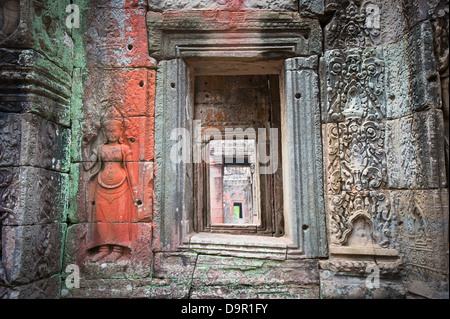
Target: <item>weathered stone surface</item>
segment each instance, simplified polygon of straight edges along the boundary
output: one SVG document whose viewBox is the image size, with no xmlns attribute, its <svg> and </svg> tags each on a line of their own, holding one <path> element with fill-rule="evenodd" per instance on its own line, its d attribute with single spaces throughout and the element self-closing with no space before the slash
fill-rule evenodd
<svg viewBox="0 0 450 319">
<path fill-rule="evenodd" d="M 8 0 L 6 4 L 11 11 L 11 13 L 0 31 L 0 47 L 27 49 L 32 49 L 37 51 L 54 63 L 67 72 L 71 72 L 73 64 L 73 42 L 70 36 L 70 30 L 67 29 L 64 23 L 66 16 L 65 8 L 70 2 L 69 0 L 57 1 L 57 2 L 49 0 L 35 1 L 27 0 L 23 1 L 15 0 Z"/>
<path fill-rule="evenodd" d="M 328 218 L 328 227 L 331 249 L 336 246 L 355 247 L 361 247 L 369 255 L 376 250 L 381 249 L 380 253 L 382 253 L 382 249 L 397 249 L 397 243 L 396 229 L 397 225 L 397 216 L 391 209 L 391 205 L 389 193 L 385 191 L 368 191 L 364 192 L 344 192 L 338 195 L 332 195 L 326 196 L 327 209 L 329 213 Z"/>
<path fill-rule="evenodd" d="M 313 176 L 323 176 L 323 167 L 319 99 L 318 77 L 316 71 L 319 59 L 315 56 L 307 58 L 294 58 L 285 60 L 283 80 L 281 94 L 286 106 L 281 111 L 282 132 L 285 136 L 283 142 L 283 173 L 285 178 L 283 182 L 283 195 L 290 199 L 288 203 L 284 203 L 285 218 L 290 229 L 286 230 L 302 252 L 309 257 L 326 256 L 327 246 L 325 239 L 325 215 L 323 199 L 323 179 Z"/>
<path fill-rule="evenodd" d="M 99 121 L 102 117 L 106 115 L 106 109 L 112 106 L 116 107 L 122 116 L 126 117 L 137 116 L 153 116 L 155 72 L 144 68 L 117 68 L 113 69 L 93 69 L 84 81 L 84 92 L 85 96 L 84 101 L 85 111 L 85 116 L 89 116 L 93 112 L 96 116 L 92 119 L 88 117 L 90 121 Z"/>
<path fill-rule="evenodd" d="M 179 252 L 181 253 L 166 253 L 163 252 L 155 254 L 154 269 L 154 278 L 169 279 L 186 280 L 186 283 L 189 284 L 197 261 L 197 254 L 191 253 Z"/>
<path fill-rule="evenodd" d="M 193 288 L 190 295 L 190 298 L 195 299 L 318 299 L 320 294 L 319 290 L 319 286 L 307 286 L 300 284 L 294 284 L 290 285 L 272 285 L 250 286 L 242 285 L 220 286 L 204 286 Z"/>
<path fill-rule="evenodd" d="M 3 148 L 0 152 L 0 166 L 9 166 L 26 165 L 67 172 L 69 168 L 69 148 L 70 134 L 69 130 L 51 122 L 44 120 L 39 116 L 27 113 L 23 114 L 5 113 L 0 113 L 0 144 Z"/>
<path fill-rule="evenodd" d="M 0 168 L 0 199 L 1 207 L 12 211 L 2 221 L 3 225 L 24 225 L 43 224 L 55 222 L 61 222 L 65 220 L 65 215 L 67 199 L 68 176 L 57 172 L 38 168 L 23 166 L 25 167 L 4 168 Z"/>
<path fill-rule="evenodd" d="M 316 260 L 298 260 L 272 261 L 260 259 L 251 259 L 231 257 L 199 255 L 193 277 L 193 286 L 201 290 L 200 287 L 209 285 L 216 286 L 250 285 L 251 286 L 278 285 L 282 286 L 287 285 L 294 285 L 300 283 L 305 286 L 313 286 L 318 285 L 318 265 Z"/>
<path fill-rule="evenodd" d="M 329 269 L 321 270 L 321 278 L 320 285 L 321 297 L 325 299 L 405 299 L 405 291 L 403 286 L 401 280 L 387 277 L 381 273 L 383 273 L 384 268 L 382 265 L 380 272 L 382 275 L 378 278 L 378 282 L 372 282 L 370 276 L 374 274 L 370 270 L 373 265 L 378 266 L 374 262 L 368 263 L 360 262 L 364 267 L 360 268 L 358 274 L 351 276 L 341 269 L 337 272 Z"/>
<path fill-rule="evenodd" d="M 386 86 L 387 116 L 390 118 L 396 118 L 429 108 L 436 108 L 440 107 L 438 76 L 436 69 L 436 62 L 434 57 L 433 46 L 432 29 L 429 22 L 424 22 L 413 28 L 410 32 L 395 43 L 388 45 L 384 48 L 385 64 L 385 69 L 388 70 L 386 77 Z"/>
<path fill-rule="evenodd" d="M 197 254 L 182 252 L 180 253 L 156 253 L 154 261 L 154 271 L 152 285 L 153 285 L 152 296 L 155 298 L 188 298 L 192 287 L 192 279 L 197 260 Z"/>
<path fill-rule="evenodd" d="M 67 232 L 66 247 L 64 256 L 63 267 L 64 268 L 71 264 L 75 264 L 79 266 L 81 275 L 83 280 L 133 278 L 141 278 L 150 277 L 152 274 L 153 254 L 150 248 L 149 242 L 151 241 L 152 231 L 151 225 L 147 223 L 130 223 L 130 227 L 132 231 L 133 242 L 130 251 L 127 251 L 123 257 L 114 263 L 108 262 L 93 262 L 89 260 L 88 245 L 87 247 L 91 229 L 89 223 L 81 223 L 68 227 Z M 66 276 L 63 273 L 63 280 Z"/>
<path fill-rule="evenodd" d="M 205 9 L 230 10 L 261 9 L 281 11 L 296 11 L 298 8 L 297 1 L 293 0 L 237 0 L 230 1 L 222 0 L 181 0 L 177 1 L 163 0 L 148 0 L 149 10 L 161 11 L 170 10 L 192 10 Z M 314 4 L 322 2 L 320 1 L 313 1 Z M 310 5 L 314 8 L 319 5 Z"/>
<path fill-rule="evenodd" d="M 84 39 L 86 54 L 87 64 L 92 66 L 125 67 L 140 67 L 145 66 L 150 67 L 154 65 L 148 55 L 148 47 L 145 17 L 146 13 L 146 9 L 119 9 L 108 7 L 95 7 L 88 13 L 91 18 L 87 21 L 86 32 Z"/>
<path fill-rule="evenodd" d="M 152 279 L 118 279 L 96 280 L 92 280 L 80 279 L 80 287 L 71 289 L 67 288 L 63 282 L 63 284 L 60 293 L 61 298 L 81 298 L 85 299 L 104 298 L 125 298 L 129 299 L 136 298 L 151 298 L 153 291 Z"/>
<path fill-rule="evenodd" d="M 61 269 L 60 259 L 62 247 L 62 242 L 65 229 L 65 224 L 59 223 L 50 223 L 52 224 L 24 226 L 2 226 L 2 261 L 6 275 L 4 281 L 11 285 L 24 284 L 52 276 L 59 273 Z"/>
<path fill-rule="evenodd" d="M 0 299 L 4 298 L 7 299 L 55 299 L 59 298 L 59 291 L 58 291 L 60 276 L 54 276 L 52 277 L 39 280 L 32 283 L 27 284 L 13 287 L 14 288 L 5 288 L 5 295 L 2 296 L 1 287 L 0 290 Z"/>
<path fill-rule="evenodd" d="M 421 189 L 444 187 L 446 185 L 445 178 L 445 170 L 443 146 L 443 140 L 440 132 L 443 132 L 442 113 L 440 110 L 429 110 L 399 119 L 386 122 L 386 153 L 388 176 L 388 186 L 391 188 L 398 188 Z"/>
<path fill-rule="evenodd" d="M 154 214 L 155 236 L 152 244 L 155 251 L 167 250 L 175 250 L 182 241 L 184 236 L 192 231 L 192 217 L 188 220 L 189 207 L 192 203 L 191 187 L 192 181 L 187 175 L 192 176 L 192 165 L 185 163 L 178 165 L 170 159 L 170 152 L 176 141 L 170 139 L 170 135 L 173 130 L 179 128 L 189 128 L 189 120 L 193 120 L 187 114 L 193 114 L 192 106 L 189 97 L 191 84 L 189 80 L 187 65 L 181 60 L 162 61 L 158 64 L 155 105 L 155 198 L 156 202 Z M 185 203 L 187 197 L 189 202 Z"/>
<path fill-rule="evenodd" d="M 70 110 L 71 82 L 70 72 L 65 71 L 49 61 L 41 54 L 32 50 L 0 49 L 0 111 L 15 112 L 29 112 L 39 115 L 44 118 L 60 124 L 66 126 L 70 125 Z"/>
<path fill-rule="evenodd" d="M 399 217 L 398 221 L 399 229 L 399 244 L 404 263 L 404 281 L 409 292 L 429 298 L 445 298 L 445 291 L 448 299 L 448 253 L 446 249 L 448 241 L 448 190 L 400 190 L 391 192 L 392 208 Z"/>
<path fill-rule="evenodd" d="M 204 298 L 298 298 L 303 299 L 314 298 L 318 298 L 319 294 L 318 268 L 317 261 L 309 260 L 301 260 L 272 261 L 261 259 L 253 259 L 217 256 L 199 255 L 193 278 L 190 298 Z"/>
</svg>

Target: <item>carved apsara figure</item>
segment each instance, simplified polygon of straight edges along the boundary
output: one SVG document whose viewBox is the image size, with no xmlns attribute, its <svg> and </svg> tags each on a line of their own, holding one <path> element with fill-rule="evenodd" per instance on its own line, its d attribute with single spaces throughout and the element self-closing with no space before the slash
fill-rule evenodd
<svg viewBox="0 0 450 319">
<path fill-rule="evenodd" d="M 124 255 L 125 247 L 130 249 L 133 240 L 131 224 L 137 198 L 137 190 L 131 166 L 132 154 L 130 147 L 123 142 L 124 123 L 121 118 L 106 119 L 103 124 L 104 132 L 106 136 L 106 142 L 93 149 L 90 161 L 84 163 L 85 170 L 91 171 L 90 186 L 90 228 L 88 234 L 88 249 L 96 252 L 90 260 L 95 262 L 102 261 L 114 262 Z"/>
</svg>

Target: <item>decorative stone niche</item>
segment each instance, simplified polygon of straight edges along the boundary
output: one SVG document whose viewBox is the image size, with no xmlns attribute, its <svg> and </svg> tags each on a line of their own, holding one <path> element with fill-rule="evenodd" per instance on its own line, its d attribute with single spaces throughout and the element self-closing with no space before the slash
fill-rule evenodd
<svg viewBox="0 0 450 319">
<path fill-rule="evenodd" d="M 316 21 L 302 18 L 297 13 L 251 12 L 215 12 L 206 10 L 202 12 L 185 12 L 147 13 L 150 55 L 160 60 L 157 73 L 155 119 L 155 181 L 154 250 L 170 251 L 184 249 L 210 254 L 277 259 L 300 257 L 318 257 L 327 255 L 322 178 L 322 157 L 320 127 L 318 68 L 318 54 L 321 49 L 321 33 Z M 198 119 L 206 121 L 206 115 L 198 117 L 195 91 L 199 80 L 207 78 L 217 80 L 224 76 L 241 76 L 240 81 L 256 75 L 261 79 L 271 78 L 275 85 L 271 86 L 279 98 L 279 134 L 281 138 L 281 161 L 282 173 L 278 181 L 282 187 L 283 196 L 279 207 L 283 228 L 279 231 L 276 219 L 269 236 L 256 233 L 234 233 L 217 231 L 205 224 L 199 225 L 199 201 L 197 197 L 199 184 L 206 179 L 198 179 L 197 154 L 194 144 L 198 133 Z M 231 115 L 216 108 L 211 117 L 216 120 L 222 116 L 224 121 Z M 222 99 L 219 95 L 208 94 L 210 102 Z M 173 161 L 173 155 L 184 154 L 183 160 Z M 216 125 L 217 132 L 221 134 L 220 125 Z M 243 104 L 242 114 L 248 111 Z"/>
</svg>

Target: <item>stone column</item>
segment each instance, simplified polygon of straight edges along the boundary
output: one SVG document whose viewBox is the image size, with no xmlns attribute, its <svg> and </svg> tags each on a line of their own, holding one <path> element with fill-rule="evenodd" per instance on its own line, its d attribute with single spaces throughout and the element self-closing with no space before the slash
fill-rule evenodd
<svg viewBox="0 0 450 319">
<path fill-rule="evenodd" d="M 66 6 L 71 1 L 30 1 L 9 0 L 1 2 L 0 19 L 0 176 L 0 298 L 57 298 L 61 267 L 62 240 L 66 226 L 65 221 L 69 165 L 71 79 L 73 64 L 73 42 L 70 36 L 70 31 L 64 24 Z"/>
<path fill-rule="evenodd" d="M 307 257 L 327 257 L 327 244 L 325 240 L 325 222 L 323 196 L 322 149 L 320 130 L 319 83 L 317 74 L 318 64 L 318 56 L 312 56 L 307 58 L 295 58 L 287 59 L 284 64 L 284 78 L 282 90 L 282 98 L 284 106 L 282 110 L 282 133 L 286 138 L 283 148 L 283 156 L 287 167 L 283 167 L 284 178 L 284 205 L 287 227 L 286 232 L 292 232 L 298 243 L 298 247 Z"/>
</svg>

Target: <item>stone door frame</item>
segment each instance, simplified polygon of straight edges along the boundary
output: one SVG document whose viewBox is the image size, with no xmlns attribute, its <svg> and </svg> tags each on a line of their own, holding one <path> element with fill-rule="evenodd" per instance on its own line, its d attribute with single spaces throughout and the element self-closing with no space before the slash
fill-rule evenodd
<svg viewBox="0 0 450 319">
<path fill-rule="evenodd" d="M 200 13 L 185 14 L 180 17 L 173 13 L 163 14 L 151 13 L 147 18 L 151 54 L 160 60 L 157 72 L 155 118 L 155 193 L 154 218 L 155 228 L 153 246 L 154 251 L 171 251 L 187 249 L 210 254 L 277 259 L 315 257 L 327 257 L 327 242 L 323 188 L 323 175 L 318 68 L 318 54 L 321 50 L 320 41 L 321 37 L 320 28 L 315 21 L 301 18 L 295 13 L 268 14 L 263 12 L 256 16 L 244 17 L 242 25 L 224 26 L 220 21 L 200 19 Z M 280 78 L 283 190 L 285 233 L 284 237 L 276 237 L 207 233 L 195 233 L 193 228 L 194 206 L 193 163 L 171 163 L 170 153 L 177 140 L 171 140 L 172 130 L 182 128 L 192 133 L 193 125 L 193 79 L 196 74 L 226 74 L 230 72 L 237 74 L 278 74 Z"/>
</svg>

